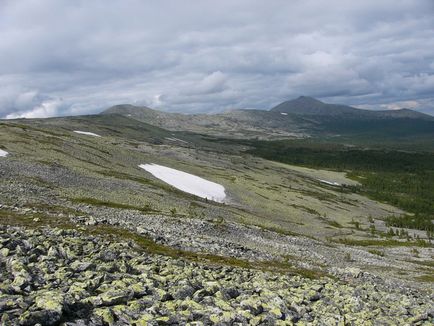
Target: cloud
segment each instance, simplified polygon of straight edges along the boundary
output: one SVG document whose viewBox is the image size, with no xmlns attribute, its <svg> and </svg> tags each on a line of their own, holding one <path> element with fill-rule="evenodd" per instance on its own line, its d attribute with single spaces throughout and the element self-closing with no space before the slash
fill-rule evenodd
<svg viewBox="0 0 434 326">
<path fill-rule="evenodd" d="M 50 99 L 48 100 L 44 100 L 43 102 L 29 110 L 28 111 L 11 113 L 5 116 L 6 119 L 29 118 L 44 118 L 51 117 L 57 115 L 62 104 L 62 101 L 58 99 Z"/>
<path fill-rule="evenodd" d="M 226 77 L 221 71 L 216 71 L 206 76 L 200 81 L 196 85 L 192 85 L 190 89 L 184 91 L 183 93 L 188 95 L 191 94 L 209 94 L 221 92 L 225 89 Z"/>
<path fill-rule="evenodd" d="M 359 108 L 375 110 L 392 110 L 405 109 L 403 108 L 409 109 L 416 110 L 423 113 L 434 115 L 434 99 L 423 99 L 421 100 L 415 100 L 403 101 L 391 102 L 384 104 L 372 104 L 358 105 Z"/>
<path fill-rule="evenodd" d="M 396 110 L 404 108 L 413 109 L 417 108 L 421 105 L 420 104 L 418 101 L 412 100 L 414 101 L 404 101 L 392 103 L 384 104 L 380 105 L 380 107 L 381 107 L 388 110 Z"/>
<path fill-rule="evenodd" d="M 434 113 L 431 105 L 434 101 L 434 6 L 431 0 L 368 0 L 359 2 L 339 0 L 322 1 L 246 0 L 233 1 L 189 0 L 183 3 L 171 0 L 155 1 L 125 0 L 69 1 L 65 0 L 27 1 L 0 1 L 0 117 L 63 115 L 95 113 L 111 105 L 122 103 L 145 105 L 169 111 L 188 112 L 214 112 L 237 108 L 267 109 L 280 102 L 301 95 L 314 96 L 326 101 L 373 108 L 393 108 L 395 104 L 416 101 L 421 104 L 414 109 Z"/>
</svg>

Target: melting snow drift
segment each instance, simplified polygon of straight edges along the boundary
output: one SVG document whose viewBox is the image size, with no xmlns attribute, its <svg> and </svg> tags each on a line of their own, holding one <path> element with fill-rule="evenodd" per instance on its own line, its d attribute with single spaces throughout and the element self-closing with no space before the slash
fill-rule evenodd
<svg viewBox="0 0 434 326">
<path fill-rule="evenodd" d="M 287 113 L 285 113 L 281 112 L 281 115 L 285 115 L 286 117 Z"/>
<path fill-rule="evenodd" d="M 0 150 L 0 157 L 6 157 L 9 153 L 1 149 Z"/>
<path fill-rule="evenodd" d="M 178 138 L 168 137 L 164 138 L 171 141 L 176 141 L 184 143 L 189 143 L 186 141 L 182 140 Z"/>
<path fill-rule="evenodd" d="M 342 185 L 336 182 L 331 182 L 326 180 L 318 179 L 320 182 L 330 185 L 337 186 L 339 186 Z"/>
<path fill-rule="evenodd" d="M 147 171 L 159 179 L 182 191 L 195 195 L 202 198 L 206 198 L 218 202 L 223 202 L 226 196 L 225 189 L 222 185 L 215 183 L 191 174 L 167 167 L 155 164 L 142 164 L 138 166 Z"/>
<path fill-rule="evenodd" d="M 102 137 L 99 135 L 91 132 L 81 131 L 74 131 L 74 133 L 82 134 L 85 135 L 97 137 Z"/>
</svg>

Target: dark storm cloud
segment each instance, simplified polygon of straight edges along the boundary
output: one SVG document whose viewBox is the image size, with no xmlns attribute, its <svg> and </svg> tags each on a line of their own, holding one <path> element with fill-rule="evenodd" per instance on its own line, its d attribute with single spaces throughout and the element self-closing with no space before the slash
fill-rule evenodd
<svg viewBox="0 0 434 326">
<path fill-rule="evenodd" d="M 394 109 L 406 106 L 434 114 L 434 7 L 432 1 L 397 0 L 335 1 L 149 1 L 129 0 L 123 1 L 3 0 L 0 5 L 0 117 L 29 117 L 92 113 L 117 103 L 130 103 L 183 112 L 213 112 L 235 108 L 268 108 L 284 100 L 301 95 L 310 95 L 326 101 L 345 103 L 373 109 Z"/>
</svg>

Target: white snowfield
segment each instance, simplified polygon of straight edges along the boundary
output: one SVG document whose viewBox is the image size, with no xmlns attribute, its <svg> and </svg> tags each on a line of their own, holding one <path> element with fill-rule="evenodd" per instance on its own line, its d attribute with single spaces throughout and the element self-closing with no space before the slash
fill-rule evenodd
<svg viewBox="0 0 434 326">
<path fill-rule="evenodd" d="M 178 138 L 170 137 L 166 137 L 165 139 L 172 141 L 176 141 L 184 143 L 189 143 L 186 141 L 182 140 Z"/>
<path fill-rule="evenodd" d="M 6 157 L 9 153 L 1 149 L 0 150 L 0 157 Z"/>
<path fill-rule="evenodd" d="M 285 113 L 282 112 L 281 115 L 285 115 L 285 116 L 289 114 Z"/>
<path fill-rule="evenodd" d="M 341 184 L 336 182 L 326 181 L 328 180 L 317 179 L 321 182 L 329 185 L 338 186 L 342 185 Z"/>
<path fill-rule="evenodd" d="M 221 185 L 191 174 L 167 167 L 155 164 L 142 164 L 138 166 L 147 171 L 159 179 L 182 191 L 204 198 L 222 203 L 226 197 L 225 188 Z"/>
<path fill-rule="evenodd" d="M 85 135 L 97 137 L 102 137 L 99 135 L 91 132 L 81 131 L 74 131 L 74 133 L 82 134 Z"/>
</svg>

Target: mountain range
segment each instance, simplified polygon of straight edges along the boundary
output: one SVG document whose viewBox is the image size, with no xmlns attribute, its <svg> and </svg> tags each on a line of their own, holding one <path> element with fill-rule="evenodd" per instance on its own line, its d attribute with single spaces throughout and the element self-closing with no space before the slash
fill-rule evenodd
<svg viewBox="0 0 434 326">
<path fill-rule="evenodd" d="M 102 112 L 103 115 L 113 114 L 120 115 L 144 122 L 170 130 L 183 131 L 188 131 L 222 137 L 226 136 L 240 138 L 261 138 L 265 139 L 282 138 L 328 137 L 335 138 L 355 137 L 360 138 L 404 138 L 434 135 L 434 117 L 408 109 L 378 111 L 359 109 L 350 106 L 338 104 L 327 104 L 311 97 L 302 96 L 296 99 L 284 102 L 268 110 L 233 110 L 216 114 L 190 114 L 172 113 L 154 110 L 147 107 L 134 106 L 127 104 L 114 106 Z"/>
<path fill-rule="evenodd" d="M 305 116 L 326 116 L 330 117 L 345 116 L 346 118 L 357 119 L 371 119 L 404 118 L 428 120 L 434 120 L 432 116 L 409 109 L 387 110 L 377 110 L 379 111 L 360 109 L 345 105 L 339 104 L 330 104 L 322 102 L 312 97 L 301 96 L 296 99 L 284 102 L 272 108 L 271 111 L 275 111 L 280 112 Z"/>
</svg>

